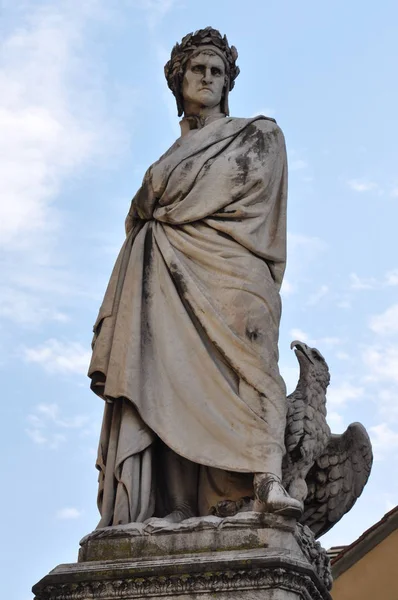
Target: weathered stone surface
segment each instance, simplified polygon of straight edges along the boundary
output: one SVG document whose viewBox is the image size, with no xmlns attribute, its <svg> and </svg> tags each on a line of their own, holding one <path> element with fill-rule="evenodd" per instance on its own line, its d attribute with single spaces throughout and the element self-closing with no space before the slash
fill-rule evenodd
<svg viewBox="0 0 398 600">
<path fill-rule="evenodd" d="M 144 524 L 137 523 L 121 526 L 98 529 L 83 538 L 80 543 L 79 562 L 88 561 L 149 558 L 158 556 L 190 554 L 197 555 L 201 553 L 233 550 L 237 552 L 241 550 L 269 548 L 283 549 L 300 556 L 300 548 L 294 536 L 296 529 L 295 521 L 269 514 L 247 512 L 225 519 L 212 516 L 188 519 L 176 525 L 163 519 L 151 518 Z"/>
<path fill-rule="evenodd" d="M 326 587 L 301 549 L 294 522 L 284 518 L 247 512 L 243 518 L 220 519 L 216 518 L 190 519 L 183 524 L 173 525 L 159 519 L 153 519 L 148 523 L 97 530 L 83 539 L 78 563 L 60 565 L 32 588 L 37 600 L 103 600 L 144 598 L 148 597 L 172 599 L 179 597 L 190 599 L 249 600 L 331 600 Z"/>
</svg>

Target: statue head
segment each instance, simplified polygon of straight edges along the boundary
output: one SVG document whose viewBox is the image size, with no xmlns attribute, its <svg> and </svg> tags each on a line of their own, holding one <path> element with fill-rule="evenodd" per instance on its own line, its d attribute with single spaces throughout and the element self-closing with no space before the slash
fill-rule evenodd
<svg viewBox="0 0 398 600">
<path fill-rule="evenodd" d="M 220 110 L 227 115 L 229 114 L 228 93 L 233 89 L 235 80 L 239 73 L 239 68 L 236 64 L 238 53 L 234 46 L 229 46 L 226 36 L 222 37 L 219 31 L 208 27 L 185 36 L 180 43 L 175 45 L 172 50 L 170 59 L 165 66 L 165 74 L 168 85 L 176 99 L 178 113 L 179 117 L 184 114 L 184 99 L 190 94 L 190 84 L 194 78 L 195 69 L 204 68 L 214 74 L 214 81 L 212 85 L 213 95 L 211 100 L 209 91 L 206 100 L 206 90 L 203 91 L 203 103 L 219 100 Z M 192 73 L 187 72 L 188 67 Z"/>
</svg>

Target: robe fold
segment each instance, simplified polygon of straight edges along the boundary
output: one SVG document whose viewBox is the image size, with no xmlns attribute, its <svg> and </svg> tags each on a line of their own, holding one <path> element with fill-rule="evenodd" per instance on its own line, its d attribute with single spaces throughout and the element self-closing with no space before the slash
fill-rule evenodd
<svg viewBox="0 0 398 600">
<path fill-rule="evenodd" d="M 174 452 L 200 465 L 222 470 L 243 473 L 263 472 L 266 461 L 284 452 L 283 439 L 286 414 L 286 390 L 278 369 L 278 337 L 281 308 L 279 291 L 285 269 L 287 176 L 286 155 L 283 134 L 274 122 L 264 117 L 241 119 L 227 117 L 215 121 L 179 139 L 162 158 L 148 169 L 141 187 L 133 199 L 127 220 L 128 233 L 112 273 L 94 329 L 93 353 L 89 371 L 93 390 L 103 398 L 114 402 L 106 405 L 99 450 L 101 526 L 143 519 L 153 515 L 154 503 L 151 450 L 154 440 L 159 438 Z"/>
</svg>

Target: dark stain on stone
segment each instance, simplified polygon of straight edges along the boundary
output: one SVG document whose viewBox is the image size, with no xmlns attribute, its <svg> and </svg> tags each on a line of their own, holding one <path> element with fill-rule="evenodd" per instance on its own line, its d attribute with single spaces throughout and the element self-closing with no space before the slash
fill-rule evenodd
<svg viewBox="0 0 398 600">
<path fill-rule="evenodd" d="M 218 216 L 214 217 L 218 221 L 227 222 L 231 222 L 233 219 L 233 222 L 242 222 L 243 219 L 241 218 L 234 218 L 225 216 L 225 217 L 216 215 Z"/>
<path fill-rule="evenodd" d="M 254 123 L 249 124 L 244 130 L 242 134 L 241 139 L 239 146 L 241 147 L 245 145 L 258 130 Z"/>
<path fill-rule="evenodd" d="M 141 352 L 143 356 L 149 346 L 150 348 L 152 338 L 151 331 L 151 323 L 150 314 L 152 298 L 151 297 L 151 277 L 153 257 L 153 235 L 151 226 L 149 225 L 145 235 L 144 246 L 143 269 L 141 312 Z"/>
<path fill-rule="evenodd" d="M 221 209 L 215 214 L 213 218 L 217 219 L 219 221 L 227 221 L 227 222 L 232 220 L 235 222 L 241 222 L 243 218 L 237 217 L 238 213 L 236 209 L 228 210 L 227 211 L 224 207 L 223 209 Z"/>
<path fill-rule="evenodd" d="M 214 161 L 214 159 L 213 158 L 209 158 L 205 163 L 202 169 L 203 172 L 202 175 L 205 176 L 211 167 Z"/>
<path fill-rule="evenodd" d="M 266 395 L 266 394 L 260 392 L 259 394 L 261 399 L 262 418 L 266 421 L 267 421 L 267 409 L 268 399 Z"/>
<path fill-rule="evenodd" d="M 236 163 L 239 170 L 237 174 L 234 178 L 234 184 L 240 184 L 245 185 L 247 180 L 250 168 L 251 163 L 251 159 L 249 158 L 248 154 L 243 154 L 240 156 L 236 157 Z"/>
<path fill-rule="evenodd" d="M 183 167 L 183 171 L 186 172 L 192 171 L 191 170 L 193 166 L 193 162 L 195 162 L 191 159 L 186 161 Z"/>
<path fill-rule="evenodd" d="M 142 289 L 143 301 L 148 302 L 150 298 L 150 279 L 152 263 L 153 255 L 153 246 L 152 229 L 149 225 L 145 236 L 144 247 L 143 270 L 143 280 Z"/>
<path fill-rule="evenodd" d="M 175 285 L 181 296 L 183 296 L 187 291 L 187 286 L 185 282 L 184 278 L 176 263 L 172 262 L 170 265 L 170 269 Z"/>
<path fill-rule="evenodd" d="M 249 143 L 251 150 L 253 150 L 260 156 L 264 156 L 268 151 L 271 143 L 278 138 L 278 132 L 277 128 L 273 128 L 270 132 L 265 133 L 256 127 L 255 123 L 251 123 L 245 130 L 242 135 L 240 145 L 241 147 Z"/>
<path fill-rule="evenodd" d="M 247 337 L 250 341 L 256 341 L 259 337 L 260 334 L 258 329 L 255 327 L 253 328 L 247 327 L 245 333 Z"/>
</svg>

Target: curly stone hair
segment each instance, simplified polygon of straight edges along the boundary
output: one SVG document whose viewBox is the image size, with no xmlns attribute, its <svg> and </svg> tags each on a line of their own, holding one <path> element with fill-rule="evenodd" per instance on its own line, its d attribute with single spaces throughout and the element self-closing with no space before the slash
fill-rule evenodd
<svg viewBox="0 0 398 600">
<path fill-rule="evenodd" d="M 226 36 L 221 36 L 219 31 L 210 27 L 187 34 L 178 45 L 178 43 L 173 47 L 170 60 L 166 63 L 164 70 L 168 85 L 176 99 L 178 116 L 183 115 L 183 107 L 182 84 L 185 71 L 188 60 L 195 54 L 199 52 L 202 46 L 210 47 L 213 46 L 217 54 L 221 54 L 226 66 L 226 82 L 221 103 L 222 110 L 225 114 L 229 115 L 228 100 L 228 92 L 233 89 L 236 78 L 241 70 L 236 64 L 238 53 L 234 46 L 230 46 Z"/>
</svg>

